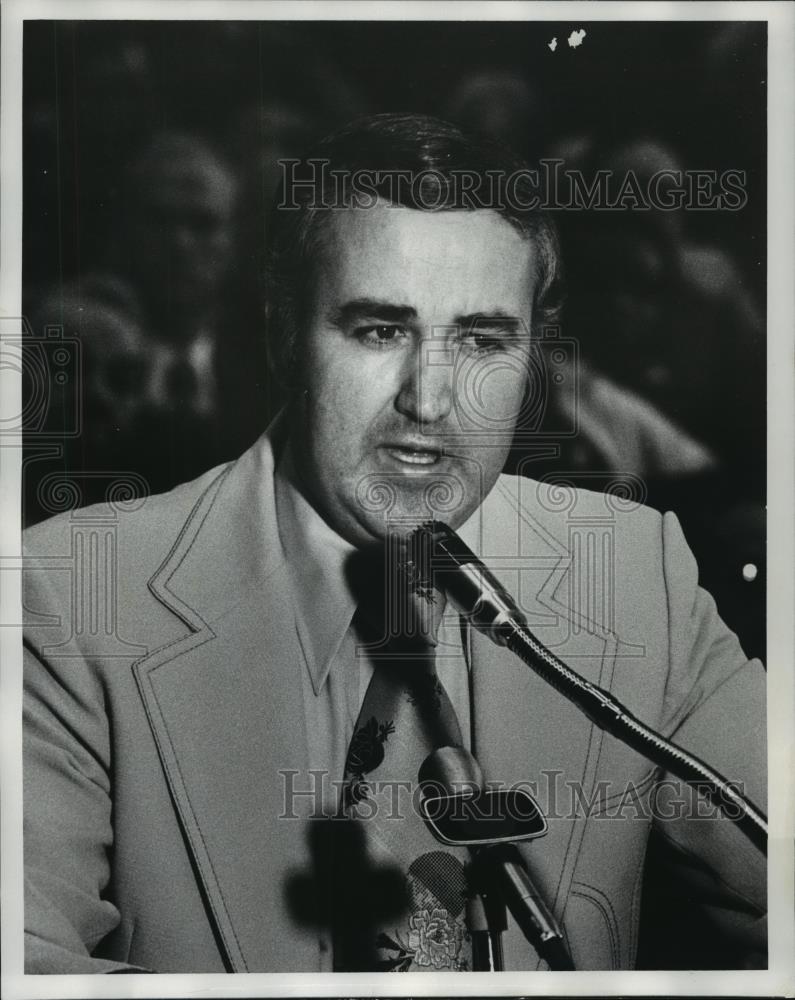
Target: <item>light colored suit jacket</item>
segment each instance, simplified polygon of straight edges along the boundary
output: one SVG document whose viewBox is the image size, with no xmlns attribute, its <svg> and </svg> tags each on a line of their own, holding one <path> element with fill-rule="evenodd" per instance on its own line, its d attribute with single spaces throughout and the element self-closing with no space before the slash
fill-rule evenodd
<svg viewBox="0 0 795 1000">
<path fill-rule="evenodd" d="M 57 517 L 26 532 L 25 768 L 26 966 L 29 972 L 73 973 L 146 969 L 161 972 L 314 971 L 324 966 L 316 932 L 293 921 L 284 895 L 292 877 L 310 874 L 311 863 L 303 821 L 283 818 L 285 782 L 279 772 L 306 769 L 299 652 L 274 512 L 272 447 L 267 434 L 239 460 L 159 497 L 84 509 Z M 583 675 L 612 690 L 633 712 L 719 769 L 764 807 L 764 675 L 759 663 L 748 663 L 703 590 L 676 519 L 602 494 L 542 486 L 532 480 L 503 477 L 463 533 L 525 607 L 536 634 Z M 763 859 L 729 820 L 687 818 L 694 807 L 668 802 L 651 811 L 652 765 L 599 730 L 508 652 L 471 633 L 466 644 L 472 678 L 473 747 L 487 780 L 534 783 L 549 820 L 549 834 L 523 848 L 533 876 L 562 922 L 577 969 L 629 968 L 633 965 L 646 843 L 652 821 L 664 829 L 693 891 L 738 948 L 764 949 L 765 871 Z M 536 969 L 538 958 L 513 924 L 505 939 L 506 968 Z"/>
</svg>

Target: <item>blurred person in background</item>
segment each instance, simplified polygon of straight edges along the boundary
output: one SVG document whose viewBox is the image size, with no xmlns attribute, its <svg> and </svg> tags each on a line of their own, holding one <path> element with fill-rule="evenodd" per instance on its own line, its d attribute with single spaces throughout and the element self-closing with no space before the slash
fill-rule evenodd
<svg viewBox="0 0 795 1000">
<path fill-rule="evenodd" d="M 580 340 L 585 358 L 621 385 L 641 395 L 716 454 L 727 468 L 747 470 L 756 462 L 752 444 L 759 439 L 758 415 L 749 404 L 760 398 L 764 383 L 764 328 L 762 318 L 744 279 L 728 252 L 719 247 L 693 243 L 685 229 L 685 209 L 669 211 L 653 208 L 641 211 L 560 213 L 571 291 L 564 314 L 567 332 Z M 633 172 L 643 188 L 657 170 L 680 171 L 684 168 L 670 149 L 655 141 L 637 139 L 600 153 L 596 148 L 580 163 L 567 163 L 593 177 L 597 169 L 610 170 L 616 179 Z"/>
<path fill-rule="evenodd" d="M 715 467 L 715 458 L 710 449 L 666 415 L 634 385 L 637 379 L 625 378 L 621 386 L 613 379 L 617 366 L 611 363 L 608 346 L 603 355 L 601 351 L 578 358 L 576 374 L 573 370 L 574 359 L 568 358 L 566 372 L 557 372 L 562 380 L 570 383 L 577 377 L 577 397 L 561 392 L 550 392 L 547 411 L 536 428 L 521 428 L 542 433 L 577 422 L 577 438 L 562 440 L 548 468 L 608 472 L 630 472 L 640 477 L 656 479 L 698 474 Z M 538 99 L 530 82 L 520 73 L 494 70 L 467 75 L 456 86 L 447 100 L 450 117 L 461 125 L 505 143 L 532 160 L 534 151 L 528 148 L 531 135 L 535 144 L 543 144 Z M 576 165 L 590 147 L 589 139 L 570 137 L 563 149 L 567 160 Z M 581 277 L 587 289 L 599 285 L 591 273 L 589 254 L 582 255 L 588 260 Z M 511 454 L 516 465 L 529 455 L 518 445 Z M 566 335 L 579 336 L 582 332 L 572 323 L 565 326 Z M 627 260 L 618 260 L 615 270 L 623 276 L 627 270 Z M 546 463 L 533 463 L 533 474 L 543 473 Z M 566 318 L 574 316 L 578 299 L 569 307 Z M 575 219 L 572 227 L 579 235 L 579 219 Z"/>
<path fill-rule="evenodd" d="M 161 344 L 179 348 L 210 336 L 219 324 L 219 294 L 231 263 L 233 248 L 234 179 L 230 171 L 210 145 L 195 135 L 164 131 L 153 136 L 130 165 L 123 202 L 125 215 L 119 232 L 123 235 L 112 251 L 117 269 L 129 281 L 147 318 L 150 333 Z"/>
<path fill-rule="evenodd" d="M 765 435 L 765 322 L 739 266 L 724 248 L 693 240 L 687 231 L 685 209 L 669 211 L 653 208 L 642 211 L 558 213 L 570 289 L 563 313 L 564 332 L 577 340 L 583 357 L 579 418 L 581 433 L 568 447 L 575 468 L 587 464 L 635 472 L 647 480 L 651 505 L 675 508 L 725 617 L 751 654 L 764 654 L 764 590 L 759 561 L 751 578 L 742 573 L 747 553 L 764 547 L 764 449 L 758 448 Z M 620 180 L 632 170 L 643 189 L 655 172 L 684 170 L 673 150 L 653 139 L 633 139 L 602 149 L 586 139 L 566 143 L 575 156 L 559 152 L 566 169 L 578 169 L 591 178 L 601 168 Z M 717 530 L 720 524 L 734 524 L 734 531 Z M 631 416 L 629 422 L 617 421 L 622 411 Z M 718 570 L 731 566 L 728 577 Z M 636 429 L 630 441 L 627 428 Z"/>
<path fill-rule="evenodd" d="M 281 162 L 299 157 L 323 131 L 315 114 L 297 100 L 275 97 L 247 105 L 233 117 L 227 132 L 226 144 L 235 172 L 239 191 L 235 223 L 237 238 L 235 262 L 229 288 L 226 337 L 235 345 L 229 354 L 228 379 L 237 386 L 238 395 L 234 414 L 226 413 L 228 437 L 234 437 L 236 450 L 244 449 L 256 439 L 256 430 L 279 410 L 284 400 L 278 381 L 272 377 L 265 339 L 261 333 L 264 322 L 264 304 L 267 294 L 265 274 L 267 210 L 281 177 Z"/>
<path fill-rule="evenodd" d="M 109 32 L 106 22 L 85 20 L 77 22 L 30 21 L 26 27 L 26 43 L 35 55 L 24 62 L 25 123 L 24 158 L 29 167 L 23 189 L 23 208 L 26 219 L 22 254 L 25 291 L 50 286 L 57 278 L 74 277 L 77 270 L 93 271 L 106 265 L 108 243 L 119 226 L 118 187 L 131 153 L 144 143 L 162 109 L 161 95 L 155 90 L 156 65 L 143 22 L 127 22 L 121 30 Z"/>
<path fill-rule="evenodd" d="M 141 490 L 147 483 L 129 472 L 149 467 L 149 444 L 142 432 L 147 411 L 154 402 L 149 396 L 152 380 L 152 356 L 147 335 L 132 310 L 124 306 L 120 288 L 114 288 L 108 275 L 95 285 L 90 278 L 79 288 L 72 283 L 57 291 L 51 288 L 36 298 L 30 313 L 31 328 L 40 336 L 54 327 L 76 353 L 76 378 L 59 385 L 53 381 L 49 408 L 59 428 L 72 425 L 72 415 L 76 414 L 80 435 L 60 434 L 57 448 L 40 455 L 31 447 L 29 461 L 23 464 L 23 519 L 27 526 L 63 509 L 62 503 L 71 493 L 74 504 L 103 501 L 110 484 L 121 477 Z M 31 341 L 30 371 L 35 371 L 36 339 Z M 47 475 L 43 474 L 38 463 L 49 458 Z M 35 389 L 30 389 L 30 398 L 35 398 Z"/>
<path fill-rule="evenodd" d="M 473 132 L 488 136 L 511 147 L 529 159 L 533 159 L 542 136 L 542 127 L 539 98 L 532 84 L 520 73 L 503 69 L 491 69 L 467 74 L 458 82 L 445 102 L 447 117 Z"/>
<path fill-rule="evenodd" d="M 166 490 L 187 476 L 196 475 L 228 456 L 227 421 L 220 417 L 229 407 L 220 400 L 226 386 L 225 368 L 233 359 L 219 346 L 225 323 L 225 287 L 234 253 L 235 181 L 231 171 L 203 138 L 175 131 L 162 131 L 150 136 L 133 158 L 121 184 L 123 216 L 118 219 L 103 265 L 58 290 L 48 289 L 33 298 L 34 329 L 56 324 L 80 340 L 84 362 L 83 383 L 84 430 L 81 439 L 69 448 L 72 469 L 88 471 L 132 471 L 143 477 L 150 491 Z M 98 499 L 87 484 L 86 502 Z M 29 523 L 42 512 L 28 511 Z M 97 479 L 96 490 L 105 489 Z"/>
<path fill-rule="evenodd" d="M 280 384 L 273 376 L 262 331 L 265 319 L 264 306 L 268 293 L 265 264 L 268 238 L 267 219 L 272 197 L 282 177 L 282 162 L 297 159 L 323 134 L 364 113 L 365 99 L 348 81 L 339 62 L 330 61 L 327 51 L 287 24 L 271 24 L 259 35 L 260 89 L 259 99 L 242 102 L 226 123 L 221 140 L 235 174 L 238 191 L 235 217 L 236 243 L 234 263 L 228 286 L 225 340 L 232 348 L 226 354 L 225 381 L 236 389 L 234 413 L 225 413 L 226 435 L 234 454 L 247 447 L 257 438 L 256 428 L 265 425 L 286 401 Z"/>
<path fill-rule="evenodd" d="M 723 613 L 751 655 L 764 655 L 764 601 L 763 560 L 751 556 L 764 548 L 764 455 L 757 442 L 764 439 L 765 322 L 747 280 L 731 254 L 721 246 L 691 237 L 682 211 L 643 210 L 558 212 L 569 289 L 562 315 L 562 334 L 576 341 L 580 356 L 556 367 L 556 380 L 576 387 L 575 392 L 550 391 L 543 414 L 531 409 L 509 458 L 509 468 L 536 477 L 558 473 L 629 473 L 645 480 L 651 505 L 676 508 Z M 523 151 L 539 110 L 530 84 L 518 73 L 484 71 L 464 77 L 446 101 L 452 119 Z M 546 156 L 593 179 L 597 170 L 611 170 L 615 184 L 632 171 L 643 190 L 657 171 L 682 172 L 683 166 L 674 150 L 656 138 L 635 137 L 603 144 L 590 134 L 572 134 L 547 144 Z M 730 32 L 715 41 L 715 58 L 725 53 L 735 35 Z M 739 491 L 739 502 L 725 500 Z"/>
</svg>

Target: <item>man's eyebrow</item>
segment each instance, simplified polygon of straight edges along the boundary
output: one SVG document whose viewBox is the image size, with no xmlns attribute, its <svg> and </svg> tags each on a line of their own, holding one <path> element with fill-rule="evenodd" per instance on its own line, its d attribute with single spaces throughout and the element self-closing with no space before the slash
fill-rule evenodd
<svg viewBox="0 0 795 1000">
<path fill-rule="evenodd" d="M 330 317 L 333 324 L 339 326 L 344 326 L 358 319 L 369 318 L 381 320 L 390 323 L 407 323 L 417 318 L 417 313 L 415 307 L 368 298 L 361 298 L 349 301 L 335 308 Z"/>
<path fill-rule="evenodd" d="M 527 324 L 522 318 L 507 313 L 500 309 L 491 310 L 456 316 L 454 321 L 456 325 L 463 329 L 479 328 L 484 329 L 499 329 L 504 331 L 519 332 L 527 328 Z"/>
</svg>

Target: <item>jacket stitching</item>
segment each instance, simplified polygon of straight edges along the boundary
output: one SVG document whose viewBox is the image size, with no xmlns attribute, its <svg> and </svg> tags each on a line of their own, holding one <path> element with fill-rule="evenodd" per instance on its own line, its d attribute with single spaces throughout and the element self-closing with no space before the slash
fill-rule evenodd
<svg viewBox="0 0 795 1000">
<path fill-rule="evenodd" d="M 666 631 L 668 651 L 668 668 L 665 687 L 663 695 L 663 711 L 668 711 L 667 705 L 669 695 L 668 683 L 672 677 L 673 665 L 672 606 L 671 608 L 672 597 L 666 568 L 665 535 L 665 526 L 664 517 L 660 517 L 659 523 L 660 529 L 661 567 L 666 600 Z"/>
<path fill-rule="evenodd" d="M 179 559 L 164 582 L 168 583 L 192 549 L 198 534 L 217 501 L 220 491 L 221 480 L 227 475 L 230 467 L 227 467 L 210 485 L 200 499 L 184 527 L 185 533 L 195 517 L 199 516 L 198 509 L 214 486 L 216 490 L 206 509 L 201 515 L 201 520 L 197 523 L 192 535 Z M 175 548 L 178 546 L 183 534 L 182 532 Z"/>
<path fill-rule="evenodd" d="M 599 817 L 605 815 L 609 805 L 623 799 L 627 793 L 626 788 L 609 796 L 603 800 L 601 805 L 589 814 L 593 817 Z M 654 783 L 659 769 L 653 766 L 638 783 L 634 785 L 634 792 L 639 796 L 646 792 Z"/>
<path fill-rule="evenodd" d="M 222 900 L 227 920 L 244 968 L 248 970 L 241 945 L 230 917 L 225 897 L 212 862 L 208 848 L 189 797 L 175 749 L 166 724 L 161 705 L 154 687 L 150 681 L 149 688 L 162 722 L 162 726 L 181 787 L 185 790 L 184 798 L 202 845 L 203 850 Z M 157 727 L 151 723 L 150 715 L 150 723 L 156 742 L 161 749 L 160 758 L 166 773 L 170 788 L 174 789 L 174 778 L 172 765 L 163 750 Z M 214 915 L 216 924 L 228 954 L 229 948 L 227 936 L 219 918 L 220 915 L 209 891 L 206 897 Z M 187 824 L 183 823 L 183 828 L 194 853 L 196 849 L 195 837 Z M 198 643 L 199 646 L 213 637 L 209 636 Z M 147 715 L 151 714 L 147 707 Z"/>
<path fill-rule="evenodd" d="M 584 836 L 584 829 L 579 837 L 579 841 L 576 847 L 574 846 L 575 834 L 579 833 L 579 824 L 572 822 L 571 831 L 564 856 L 556 891 L 556 900 L 560 900 L 562 892 L 563 881 L 567 868 L 570 855 L 576 850 L 576 856 L 580 855 L 579 854 Z M 587 748 L 585 758 L 586 770 L 590 756 L 592 744 L 596 727 L 592 724 L 590 728 Z M 571 878 L 568 883 L 571 884 Z"/>
<path fill-rule="evenodd" d="M 645 870 L 645 855 L 644 857 L 644 863 L 640 866 L 633 890 L 631 908 L 630 931 L 630 953 L 629 957 L 632 967 L 635 966 L 637 958 L 638 936 L 638 927 L 640 918 L 640 914 L 639 910 Z"/>
<path fill-rule="evenodd" d="M 618 923 L 612 903 L 608 896 L 599 889 L 585 882 L 579 881 L 573 884 L 578 888 L 572 888 L 572 894 L 590 901 L 602 912 L 608 932 L 611 950 L 611 961 L 613 970 L 620 968 L 620 952 Z M 590 890 L 590 892 L 577 891 L 583 888 Z"/>
<path fill-rule="evenodd" d="M 248 966 L 243 955 L 243 951 L 228 910 L 226 899 L 215 869 L 199 823 L 190 800 L 176 753 L 168 729 L 164 722 L 164 727 L 175 766 L 182 786 L 185 790 L 185 799 L 190 810 L 190 814 L 201 842 L 209 866 L 223 903 L 226 916 L 244 968 L 248 971 Z M 152 693 L 162 718 L 163 714 L 156 692 L 152 686 Z M 216 921 L 218 924 L 218 916 L 216 908 L 208 894 L 210 904 L 216 916 Z M 190 831 L 186 830 L 190 841 L 194 846 L 194 840 Z M 222 937 L 226 942 L 226 937 L 223 928 L 219 927 Z M 170 764 L 164 761 L 166 770 L 170 772 Z"/>
<path fill-rule="evenodd" d="M 216 502 L 222 481 L 231 469 L 231 465 L 227 465 L 207 487 L 195 504 L 168 554 L 149 580 L 148 588 L 158 597 L 157 588 L 161 587 L 173 599 L 179 600 L 168 585 L 170 581 L 190 551 L 197 535 Z M 192 530 L 193 535 L 176 563 L 171 568 L 171 561 L 176 558 L 183 541 Z M 196 622 L 187 620 L 178 608 L 169 605 L 170 609 L 191 628 L 196 628 Z M 202 626 L 206 624 L 199 614 L 191 607 L 180 601 L 180 605 L 188 610 Z M 201 508 L 213 488 L 215 493 L 206 510 L 201 515 Z M 200 516 L 202 520 L 196 521 Z"/>
<path fill-rule="evenodd" d="M 202 629 L 180 637 L 148 653 L 133 664 L 134 668 L 147 668 L 147 672 L 151 673 L 172 662 L 185 652 L 189 652 L 217 636 L 214 630 L 204 622 Z M 156 660 L 173 648 L 185 644 L 186 648 L 173 656 L 167 657 L 160 662 L 149 664 L 145 661 Z"/>
</svg>

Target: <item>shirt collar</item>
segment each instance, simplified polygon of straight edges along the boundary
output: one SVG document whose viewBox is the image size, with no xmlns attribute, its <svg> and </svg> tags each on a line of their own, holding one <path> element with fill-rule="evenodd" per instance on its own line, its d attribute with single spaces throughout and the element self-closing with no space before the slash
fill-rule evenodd
<svg viewBox="0 0 795 1000">
<path fill-rule="evenodd" d="M 289 440 L 278 459 L 274 474 L 274 485 L 278 529 L 290 577 L 298 636 L 315 695 L 319 695 L 327 680 L 331 666 L 354 616 L 357 602 L 349 586 L 344 566 L 355 549 L 330 527 L 296 486 L 297 476 Z M 480 540 L 482 533 L 482 508 L 478 507 L 458 532 L 461 537 L 477 555 L 480 551 Z"/>
<path fill-rule="evenodd" d="M 275 469 L 274 480 L 278 529 L 289 570 L 298 634 L 315 695 L 320 694 L 326 682 L 332 664 L 354 615 L 356 602 L 346 581 L 345 564 L 354 549 L 327 524 L 296 486 L 295 466 L 288 443 Z"/>
</svg>

